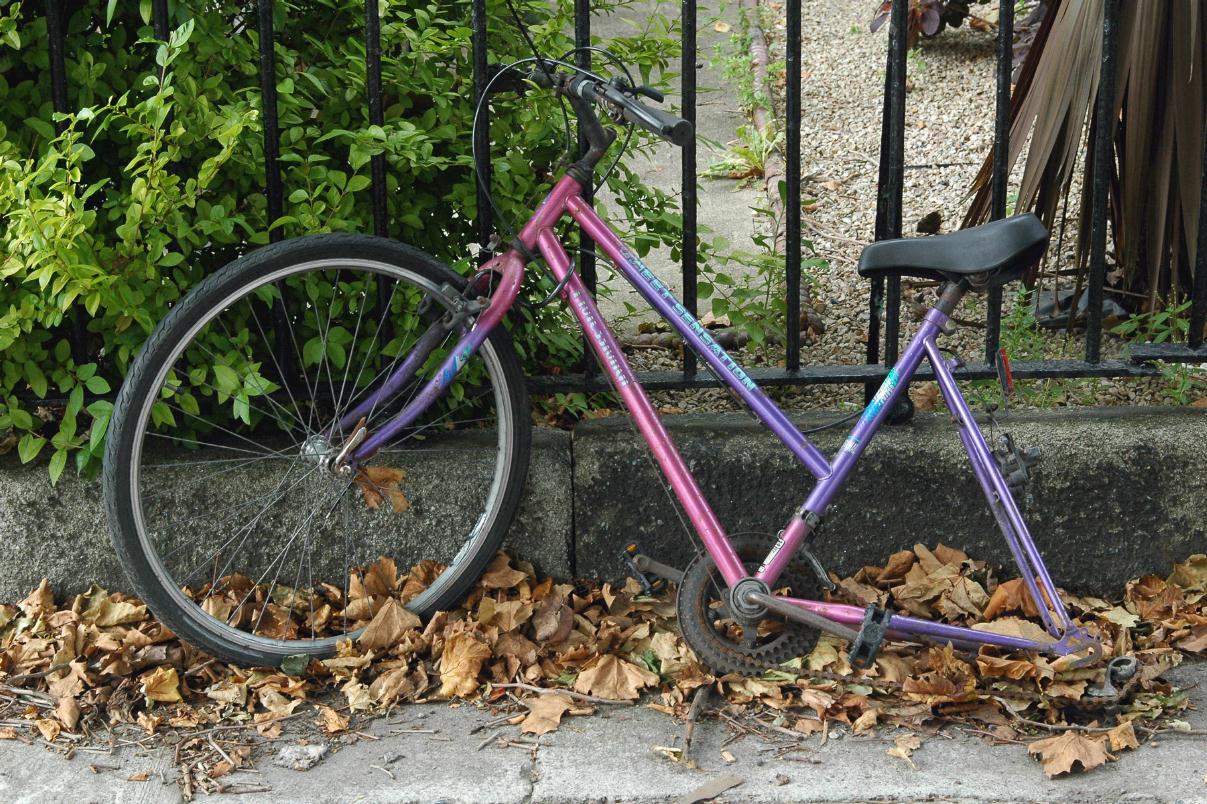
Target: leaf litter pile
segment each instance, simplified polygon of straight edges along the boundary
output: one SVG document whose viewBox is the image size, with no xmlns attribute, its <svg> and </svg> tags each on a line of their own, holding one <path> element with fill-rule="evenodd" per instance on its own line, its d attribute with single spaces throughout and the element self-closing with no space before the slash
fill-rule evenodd
<svg viewBox="0 0 1207 804">
<path fill-rule="evenodd" d="M 690 763 L 690 735 L 705 700 L 736 737 L 752 734 L 779 744 L 776 756 L 788 755 L 815 735 L 820 743 L 840 732 L 868 733 L 880 725 L 904 730 L 887 753 L 912 764 L 911 752 L 949 723 L 996 743 L 1027 743 L 1049 776 L 1093 768 L 1161 733 L 1190 729 L 1177 715 L 1189 705 L 1187 696 L 1159 678 L 1186 654 L 1207 655 L 1207 555 L 1194 555 L 1165 578 L 1150 575 L 1127 583 L 1122 601 L 1063 595 L 1074 618 L 1102 637 L 1108 656 L 1135 654 L 1141 675 L 1130 699 L 1113 712 L 1087 712 L 1073 706 L 1102 671 L 1070 669 L 1068 660 L 982 648 L 976 655 L 935 647 L 887 642 L 873 667 L 857 672 L 849 665 L 844 643 L 823 635 L 812 653 L 759 678 L 714 677 L 698 662 L 677 631 L 673 596 L 644 597 L 637 584 L 561 584 L 538 578 L 529 564 L 500 553 L 459 609 L 438 613 L 426 625 L 403 606 L 433 578 L 435 566 L 422 564 L 401 575 L 388 558 L 353 574 L 345 607 L 341 590 L 258 589 L 256 605 L 267 607 L 280 634 L 295 633 L 309 616 L 366 628 L 358 639 L 341 642 L 337 656 L 277 669 L 240 668 L 217 661 L 180 642 L 138 599 L 94 587 L 58 606 L 46 581 L 16 605 L 0 605 L 0 740 L 40 741 L 63 753 L 111 751 L 114 746 L 172 745 L 183 792 L 233 790 L 222 778 L 253 763 L 275 741 L 339 746 L 365 737 L 360 724 L 408 702 L 463 700 L 493 711 L 495 732 L 480 745 L 535 746 L 567 716 L 588 715 L 606 704 L 638 702 L 687 721 L 687 748 L 657 747 L 671 760 Z M 892 605 L 897 611 L 990 631 L 1044 638 L 1022 579 L 998 581 L 987 565 L 951 548 L 916 546 L 840 581 L 834 600 Z M 328 602 L 315 611 L 311 597 L 322 592 Z M 850 675 L 844 682 L 812 675 L 818 673 Z M 515 725 L 532 740 L 501 730 Z M 294 733 L 300 723 L 310 730 L 300 738 Z"/>
</svg>

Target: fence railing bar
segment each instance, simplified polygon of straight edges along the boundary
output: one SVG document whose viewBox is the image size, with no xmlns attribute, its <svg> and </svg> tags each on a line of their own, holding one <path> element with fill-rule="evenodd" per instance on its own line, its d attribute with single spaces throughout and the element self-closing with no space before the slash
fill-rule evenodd
<svg viewBox="0 0 1207 804">
<path fill-rule="evenodd" d="M 365 0 L 366 84 L 369 121 L 371 125 L 384 126 L 382 79 L 381 44 L 379 0 Z M 371 183 L 370 190 L 375 235 L 385 237 L 388 233 L 386 170 L 385 155 L 379 153 L 370 158 Z"/>
<path fill-rule="evenodd" d="M 792 373 L 778 367 L 751 367 L 746 373 L 761 386 L 787 386 L 882 383 L 891 368 L 878 364 L 805 366 Z M 1016 379 L 1038 379 L 1100 377 L 1150 377 L 1159 375 L 1160 370 L 1151 364 L 1117 360 L 1104 360 L 1097 363 L 1089 363 L 1079 360 L 1052 360 L 1012 363 L 1012 373 Z M 694 377 L 686 378 L 678 371 L 637 372 L 636 377 L 647 390 L 654 391 L 721 387 L 722 383 L 710 372 L 702 372 Z M 580 375 L 545 375 L 529 378 L 529 388 L 534 393 L 549 393 L 569 391 L 606 391 L 611 389 L 605 377 L 599 376 L 588 381 Z M 997 378 L 996 368 L 984 362 L 964 366 L 953 372 L 958 380 L 983 380 Z M 925 362 L 913 376 L 923 382 L 934 378 L 933 369 Z"/>
<path fill-rule="evenodd" d="M 276 84 L 273 17 L 273 4 L 271 0 L 258 0 L 259 73 L 261 93 L 263 143 L 265 163 L 265 188 L 268 220 L 270 226 L 283 215 L 283 186 L 280 169 L 280 144 Z M 282 228 L 270 228 L 269 238 L 273 243 L 283 238 Z"/>
<path fill-rule="evenodd" d="M 696 142 L 693 136 L 681 149 L 681 179 L 682 191 L 681 210 L 682 220 L 681 267 L 683 304 L 693 317 L 698 317 L 698 299 L 697 276 L 698 269 L 697 226 L 698 193 L 697 188 L 697 157 Z M 697 0 L 681 0 L 681 116 L 695 127 L 697 99 Z M 683 349 L 683 374 L 689 378 L 697 373 L 697 355 L 690 349 Z"/>
<path fill-rule="evenodd" d="M 48 45 L 52 91 L 52 105 L 55 112 L 66 114 L 69 110 L 64 47 L 66 39 L 66 34 L 63 21 L 61 0 L 47 0 L 46 7 Z M 73 358 L 77 364 L 87 363 L 92 359 L 87 346 L 86 313 L 81 304 L 77 305 L 71 320 L 71 329 L 69 339 Z M 65 128 L 65 123 L 58 120 L 55 124 L 55 130 L 61 134 Z"/>
<path fill-rule="evenodd" d="M 475 167 L 479 180 L 475 183 L 477 215 L 475 221 L 479 246 L 484 250 L 488 247 L 494 227 L 493 212 L 490 203 L 489 189 L 492 179 L 492 168 L 489 156 L 490 136 L 490 103 L 482 101 L 489 78 L 487 39 L 487 17 L 485 0 L 473 0 L 471 11 L 471 40 L 475 110 L 481 105 L 481 115 L 473 135 L 474 150 L 477 156 Z M 483 253 L 483 261 L 488 255 Z"/>
<path fill-rule="evenodd" d="M 371 125 L 384 126 L 381 49 L 380 13 L 379 0 L 365 0 L 366 89 L 369 121 Z M 381 153 L 370 156 L 370 196 L 375 236 L 388 237 L 388 220 L 386 166 L 385 155 Z M 376 279 L 378 309 L 386 312 L 391 294 L 388 278 L 380 274 Z M 389 343 L 393 337 L 393 322 L 387 314 L 382 322 L 379 335 L 382 343 Z M 386 356 L 380 355 L 379 368 Z"/>
<path fill-rule="evenodd" d="M 1118 18 L 1118 0 L 1103 0 L 1103 20 L 1101 66 L 1099 80 L 1093 157 L 1091 239 L 1087 282 L 1088 304 L 1086 322 L 1086 361 L 1094 363 L 1100 360 L 1103 297 L 1106 271 L 1105 262 L 1108 216 L 1108 194 L 1112 170 L 1112 145 L 1115 129 L 1115 71 Z"/>
<path fill-rule="evenodd" d="M 999 10 L 996 57 L 995 115 L 991 186 L 991 221 L 1006 217 L 1009 173 L 1009 138 L 1011 103 L 1011 82 L 1013 63 L 1014 0 L 999 0 Z M 1003 300 L 1001 287 L 993 287 L 988 290 L 987 297 L 985 359 L 990 363 L 995 362 L 1000 343 L 1002 308 Z"/>
<path fill-rule="evenodd" d="M 899 238 L 902 232 L 902 213 L 904 182 L 904 140 L 907 57 L 907 14 L 910 0 L 894 0 L 891 12 L 886 71 L 886 82 L 882 126 L 882 148 L 880 156 L 876 240 Z M 891 365 L 897 361 L 899 347 L 900 303 L 900 277 L 888 277 L 885 284 L 884 307 L 884 364 Z"/>
<path fill-rule="evenodd" d="M 800 185 L 801 137 L 801 0 L 788 0 L 786 12 L 786 31 L 785 146 L 786 150 L 785 179 L 786 184 L 785 217 L 786 323 L 787 324 L 785 366 L 788 371 L 795 371 L 800 365 L 801 238 L 801 190 Z"/>
<path fill-rule="evenodd" d="M 1192 305 L 1190 322 L 1189 345 L 1196 349 L 1204 344 L 1204 329 L 1207 324 L 1207 111 L 1205 111 L 1202 120 L 1203 151 L 1195 267 L 1192 283 Z M 1200 77 L 1203 94 L 1202 109 L 1207 110 L 1207 81 Z"/>
<path fill-rule="evenodd" d="M 257 29 L 259 41 L 259 74 L 261 93 L 261 118 L 264 151 L 265 191 L 270 243 L 283 240 L 283 228 L 272 226 L 283 214 L 283 183 L 280 167 L 280 142 L 276 87 L 275 40 L 273 16 L 273 4 L 271 0 L 257 0 Z M 289 336 L 288 315 L 282 294 L 277 297 L 272 309 L 277 353 L 286 367 L 282 380 L 288 387 L 297 385 L 296 368 L 293 363 L 293 351 Z"/>
<path fill-rule="evenodd" d="M 576 254 L 579 273 L 592 297 L 597 296 L 597 266 L 593 251 L 594 243 L 583 229 L 579 226 L 580 251 Z M 574 0 L 574 35 L 576 48 L 589 48 L 591 44 L 591 7 L 590 0 Z M 584 332 L 582 365 L 584 375 L 589 378 L 596 374 L 597 366 L 592 350 Z M 581 68 L 590 70 L 592 65 L 592 53 L 588 50 L 579 50 L 574 63 Z M 589 147 L 583 132 L 578 132 L 578 152 L 580 156 L 586 153 Z M 583 187 L 584 198 L 590 203 L 594 201 L 594 187 Z"/>
<path fill-rule="evenodd" d="M 152 23 L 154 34 L 157 40 L 167 42 L 170 32 L 170 26 L 167 0 L 152 0 Z"/>
</svg>

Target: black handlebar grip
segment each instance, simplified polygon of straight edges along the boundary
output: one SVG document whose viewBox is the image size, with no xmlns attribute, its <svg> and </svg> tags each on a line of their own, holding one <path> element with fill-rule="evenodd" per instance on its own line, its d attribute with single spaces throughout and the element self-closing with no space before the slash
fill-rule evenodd
<svg viewBox="0 0 1207 804">
<path fill-rule="evenodd" d="M 628 96 L 613 87 L 597 84 L 589 79 L 577 79 L 572 83 L 573 91 L 583 97 L 594 102 L 605 101 L 619 108 L 627 121 L 648 130 L 678 146 L 683 146 L 694 138 L 694 127 L 689 121 L 658 109 L 651 108 Z"/>
<path fill-rule="evenodd" d="M 632 107 L 626 107 L 625 112 L 626 119 L 643 126 L 676 145 L 682 147 L 692 140 L 694 136 L 694 126 L 688 121 L 675 115 L 634 102 Z"/>
</svg>

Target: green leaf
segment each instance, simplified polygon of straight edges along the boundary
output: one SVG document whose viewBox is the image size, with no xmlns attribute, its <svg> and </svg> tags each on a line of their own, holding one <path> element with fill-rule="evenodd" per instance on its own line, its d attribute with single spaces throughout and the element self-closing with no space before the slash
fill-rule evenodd
<svg viewBox="0 0 1207 804">
<path fill-rule="evenodd" d="M 105 437 L 112 414 L 112 403 L 98 401 L 89 406 L 88 410 L 93 416 L 93 421 L 89 436 L 89 450 L 95 452 Z"/>
<path fill-rule="evenodd" d="M 48 388 L 47 379 L 39 367 L 31 361 L 26 361 L 24 365 L 25 376 L 35 396 L 42 398 L 46 397 Z"/>
<path fill-rule="evenodd" d="M 216 388 L 225 395 L 232 395 L 238 391 L 241 386 L 237 373 L 232 369 L 227 366 L 216 364 L 212 367 L 215 377 Z"/>
<path fill-rule="evenodd" d="M 60 448 L 55 451 L 50 461 L 49 468 L 49 472 L 52 485 L 56 485 L 66 465 L 68 454 L 68 450 L 64 448 Z"/>
<path fill-rule="evenodd" d="M 86 380 L 85 384 L 89 392 L 96 394 L 105 394 L 110 392 L 111 388 L 107 380 L 102 377 L 94 375 Z"/>
<path fill-rule="evenodd" d="M 106 10 L 105 23 L 107 28 L 111 25 L 114 12 L 117 5 L 117 0 L 108 0 Z"/>
<path fill-rule="evenodd" d="M 28 432 L 18 443 L 18 455 L 23 463 L 28 463 L 36 458 L 46 443 L 46 439 Z"/>
<path fill-rule="evenodd" d="M 309 665 L 310 657 L 305 654 L 295 654 L 285 657 L 280 664 L 280 669 L 287 675 L 293 677 L 301 676 Z"/>
</svg>

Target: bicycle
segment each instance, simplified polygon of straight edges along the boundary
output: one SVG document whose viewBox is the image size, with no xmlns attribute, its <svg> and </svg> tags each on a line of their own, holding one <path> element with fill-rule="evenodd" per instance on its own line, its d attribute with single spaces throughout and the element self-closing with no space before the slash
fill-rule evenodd
<svg viewBox="0 0 1207 804">
<path fill-rule="evenodd" d="M 714 673 L 758 674 L 810 651 L 823 631 L 849 641 L 853 665 L 869 665 L 887 638 L 1072 656 L 1084 667 L 1104 659 L 1100 640 L 1070 618 L 1011 493 L 1032 462 L 1029 452 L 991 449 L 955 381 L 956 359 L 945 357 L 936 343 L 965 294 L 1013 282 L 1040 259 L 1049 235 L 1035 215 L 1021 215 L 947 235 L 873 243 L 864 250 L 857 269 L 866 278 L 904 275 L 940 280 L 939 298 L 832 460 L 826 458 L 611 229 L 583 196 L 616 136 L 597 109 L 681 145 L 694 135 L 690 122 L 643 103 L 654 91 L 546 60 L 523 78 L 568 100 L 589 148 L 557 182 L 511 243 L 466 279 L 420 251 L 386 239 L 355 235 L 307 236 L 260 248 L 200 282 L 160 323 L 135 361 L 115 405 L 104 468 L 106 505 L 114 543 L 134 586 L 161 620 L 181 637 L 226 661 L 275 666 L 292 655 L 325 656 L 361 631 L 382 595 L 397 594 L 421 618 L 459 602 L 493 559 L 519 505 L 531 439 L 525 381 L 502 319 L 517 303 L 527 265 L 543 260 L 704 547 L 682 573 L 639 556 L 628 559 L 644 584 L 651 569 L 678 581 L 678 618 L 686 642 Z M 925 357 L 930 363 L 984 493 L 1050 638 L 1042 640 L 1000 634 L 818 599 L 820 589 L 834 586 L 812 547 L 828 507 Z M 577 223 L 618 270 L 818 482 L 777 536 L 729 538 L 713 514 L 553 228 L 566 217 Z M 419 566 L 405 581 L 391 581 L 391 568 L 364 570 L 377 550 L 391 558 L 407 547 L 417 553 L 400 566 Z M 212 368 L 177 368 L 184 355 L 210 358 Z M 200 494 L 201 514 L 175 510 Z M 344 565 L 332 568 L 330 560 L 342 542 Z"/>
</svg>

